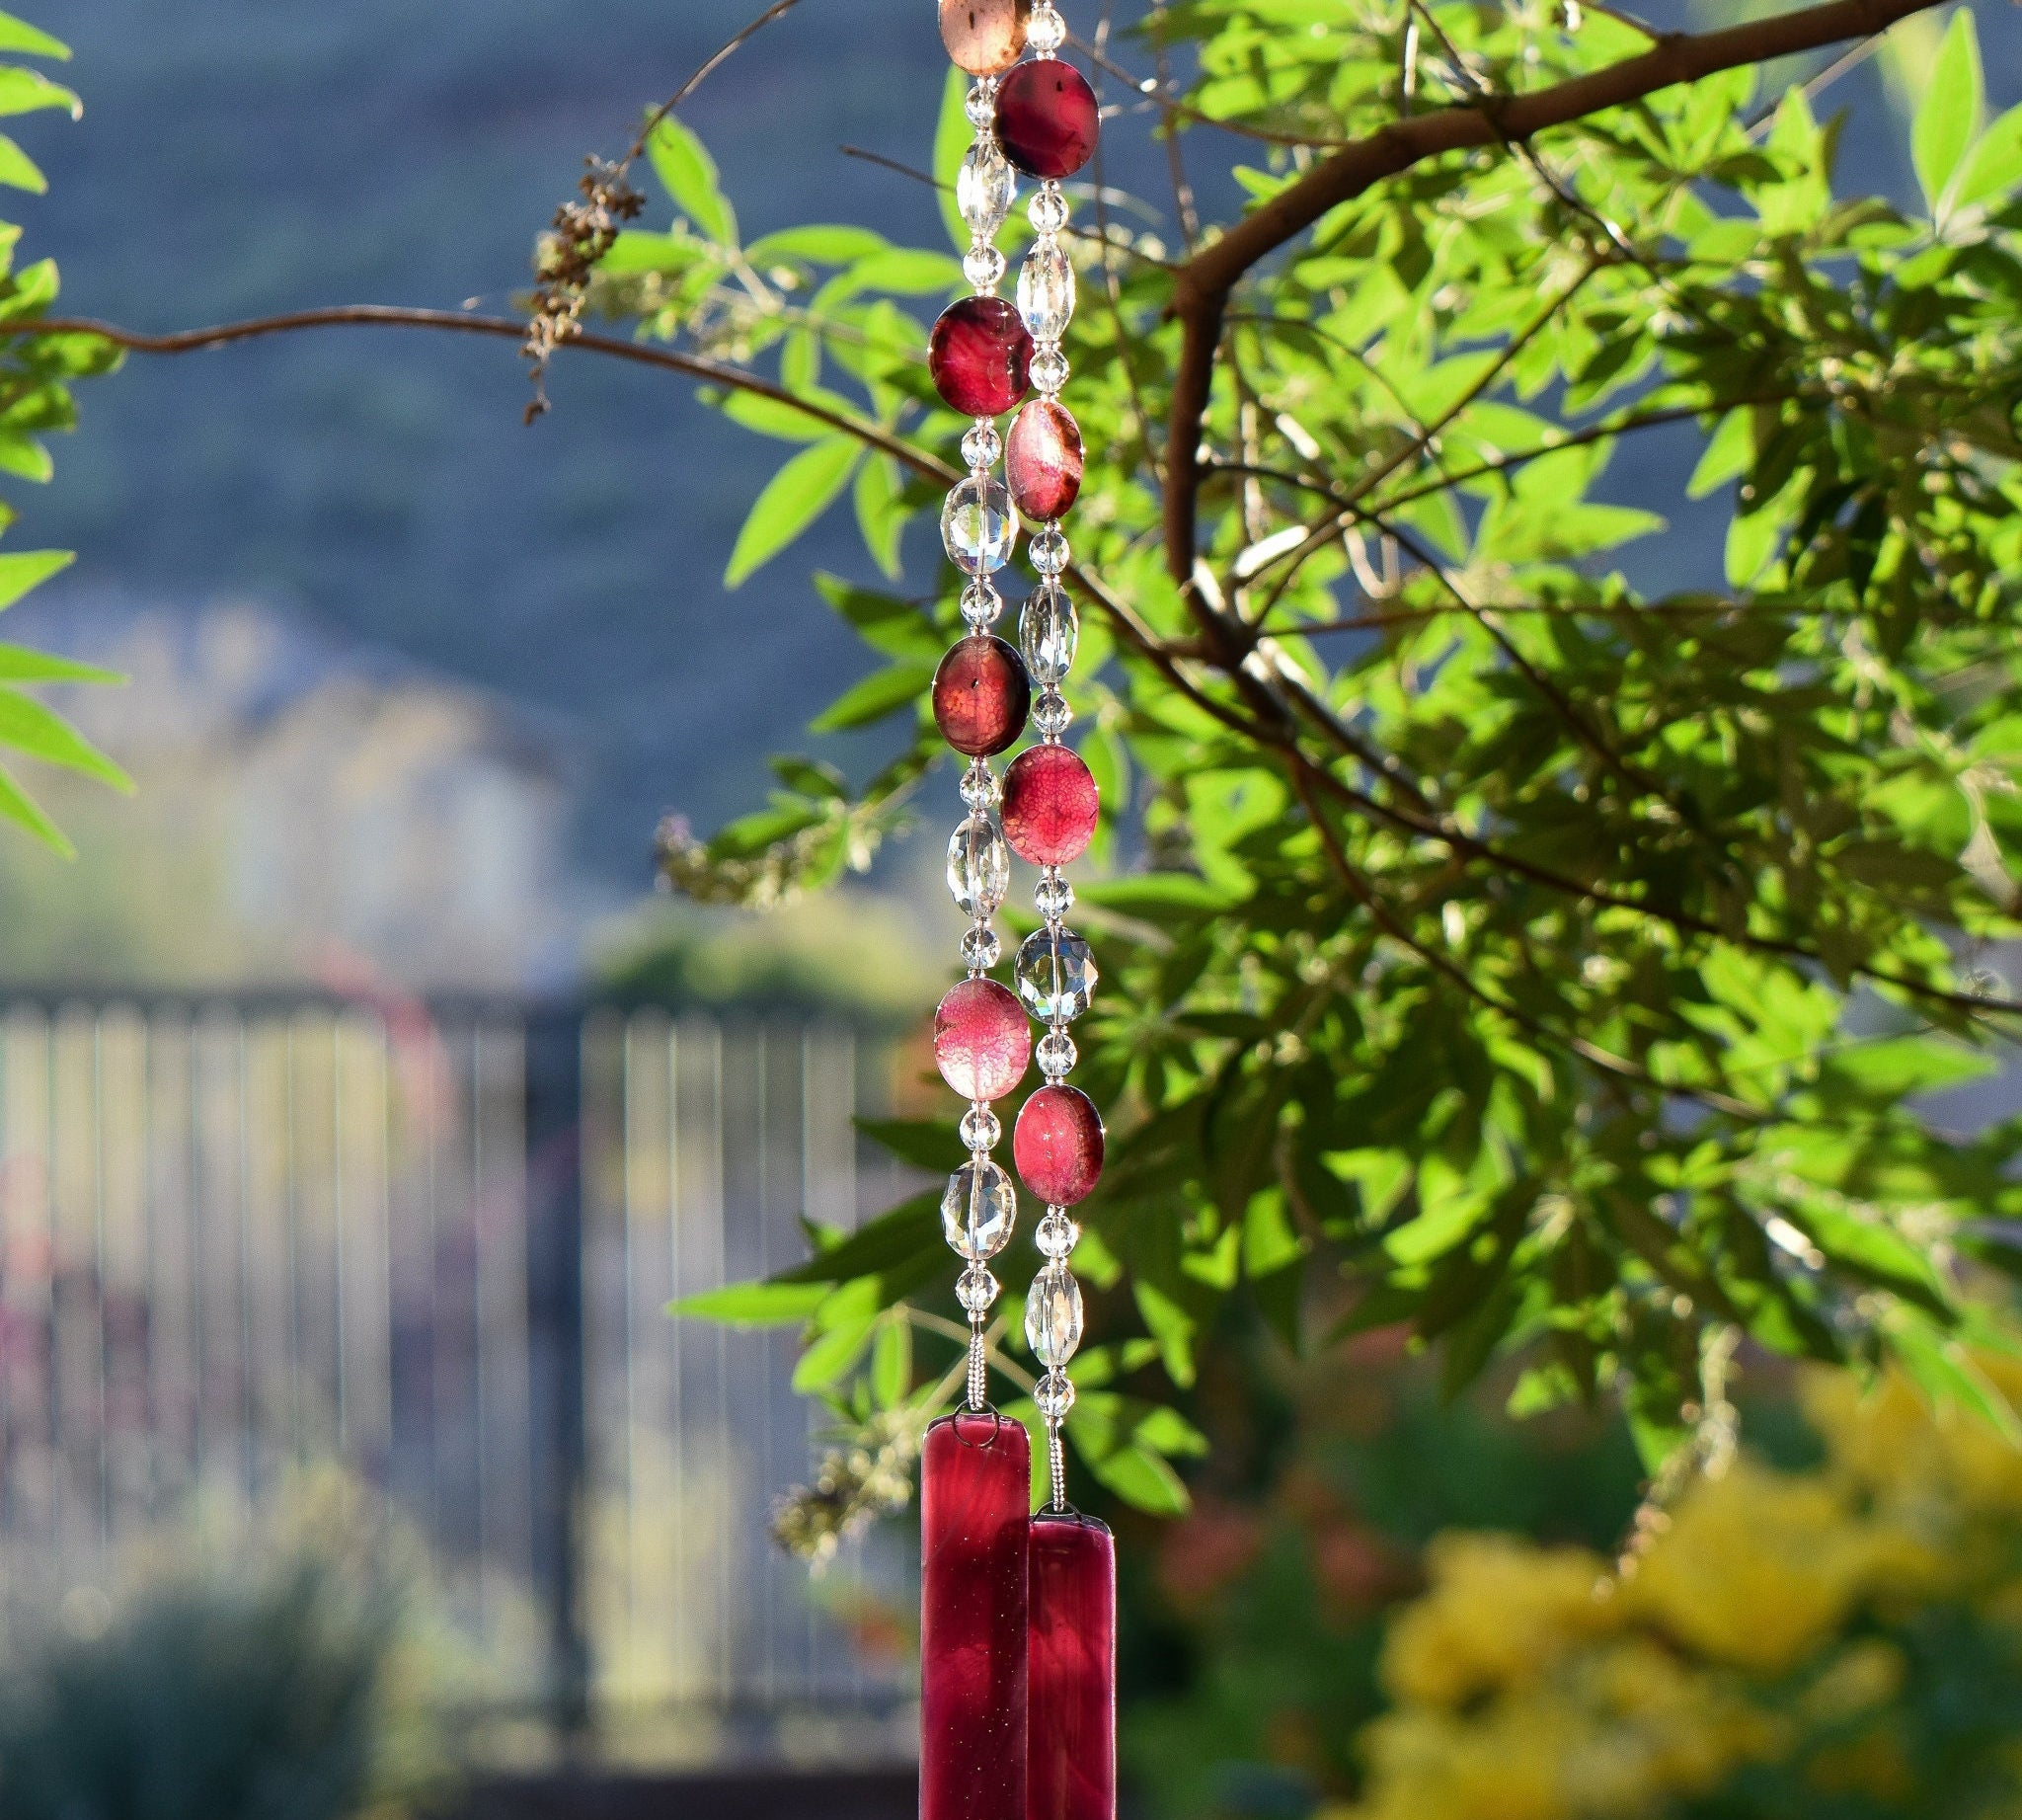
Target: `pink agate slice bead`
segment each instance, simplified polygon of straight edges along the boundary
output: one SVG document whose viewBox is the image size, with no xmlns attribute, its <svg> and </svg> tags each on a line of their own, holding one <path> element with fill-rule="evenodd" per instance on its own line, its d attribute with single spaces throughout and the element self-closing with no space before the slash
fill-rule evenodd
<svg viewBox="0 0 2022 1820">
<path fill-rule="evenodd" d="M 932 686 L 932 708 L 939 731 L 954 750 L 968 756 L 995 755 L 1015 744 L 1027 722 L 1032 694 L 1029 677 L 1021 655 L 1005 641 L 981 632 L 955 643 L 939 666 Z"/>
<path fill-rule="evenodd" d="M 1050 1085 L 1040 1088 L 1028 1099 L 1017 1120 L 1014 1135 L 1014 1154 L 1019 1174 L 1028 1190 L 1046 1206 L 1068 1207 L 1086 1199 L 1101 1179 L 1107 1138 L 1099 1111 L 1088 1096 L 1072 1086 Z"/>
<path fill-rule="evenodd" d="M 1116 1820 L 1116 1584 L 1114 1539 L 1105 1525 L 1076 1513 L 1047 1511 L 1034 1518 L 1030 1526 L 1029 1741 L 1026 1820 Z"/>
<path fill-rule="evenodd" d="M 1016 408 L 1028 391 L 1034 344 L 1014 304 L 993 296 L 971 296 L 952 304 L 938 319 L 930 336 L 929 372 L 939 395 L 949 407 L 968 417 L 998 417 Z"/>
<path fill-rule="evenodd" d="M 1023 1425 L 988 1412 L 964 1411 L 933 1423 L 924 1440 L 921 1467 L 922 1563 L 920 1820 L 1027 1820 L 1028 1674 L 1030 1442 Z"/>
<path fill-rule="evenodd" d="M 995 124 L 998 140 L 1008 161 L 1021 172 L 1038 179 L 1065 179 L 1082 169 L 1095 153 L 1100 129 L 1099 106 L 1092 87 L 1076 69 L 1055 57 L 1024 62 L 1002 80 L 998 93 Z"/>
<path fill-rule="evenodd" d="M 962 981 L 946 994 L 937 1009 L 935 1021 L 935 1056 L 944 1079 L 957 1094 L 969 1101 L 995 1101 L 1011 1094 L 1028 1069 L 1033 1039 L 1030 1022 L 1018 997 L 1005 986 L 985 978 Z"/>
<path fill-rule="evenodd" d="M 1044 744 L 1027 750 L 1009 766 L 1004 779 L 1001 818 L 1005 839 L 1019 856 L 1038 866 L 1064 865 L 1081 856 L 1092 840 L 1101 812 L 1098 786 L 1084 761 L 1069 748 Z"/>
<path fill-rule="evenodd" d="M 1060 518 L 1070 511 L 1078 497 L 1084 473 L 1084 446 L 1077 423 L 1065 407 L 1050 399 L 1033 399 L 1018 413 L 1006 439 L 1006 478 L 1016 506 L 1029 520 L 1044 523 Z"/>
</svg>

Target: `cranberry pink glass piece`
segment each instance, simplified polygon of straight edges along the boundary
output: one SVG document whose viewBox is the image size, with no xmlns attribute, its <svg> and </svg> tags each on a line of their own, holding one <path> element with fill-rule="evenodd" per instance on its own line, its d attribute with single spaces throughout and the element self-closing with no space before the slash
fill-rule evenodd
<svg viewBox="0 0 2022 1820">
<path fill-rule="evenodd" d="M 957 643 L 942 660 L 932 684 L 932 704 L 936 723 L 945 740 L 956 751 L 968 756 L 990 756 L 1009 749 L 1023 732 L 1030 708 L 1031 690 L 1027 672 L 1018 651 L 1003 640 L 979 632 Z"/>
<path fill-rule="evenodd" d="M 1024 1427 L 985 1411 L 965 1411 L 933 1423 L 924 1442 L 921 1468 L 922 1560 L 920 1820 L 1027 1820 L 1029 1443 Z"/>
<path fill-rule="evenodd" d="M 978 77 L 999 76 L 1016 62 L 1026 47 L 1031 8 L 1030 0 L 939 0 L 939 27 L 950 59 L 966 72 Z"/>
<path fill-rule="evenodd" d="M 1068 1208 L 1087 1198 L 1101 1180 L 1106 1142 L 1103 1121 L 1092 1100 L 1076 1088 L 1050 1084 L 1036 1091 L 1023 1107 L 1014 1130 L 1014 1155 L 1020 1177 L 1029 1191 L 1045 1205 Z"/>
<path fill-rule="evenodd" d="M 1028 519 L 1043 523 L 1064 516 L 1077 500 L 1084 473 L 1083 439 L 1073 416 L 1062 406 L 1050 399 L 1036 399 L 1025 405 L 1014 422 L 1006 441 L 1006 474 L 1015 504 Z"/>
<path fill-rule="evenodd" d="M 1002 985 L 988 979 L 972 979 L 956 985 L 941 1001 L 935 1020 L 935 1051 L 937 1064 L 950 1088 L 970 1102 L 987 1102 L 1007 1097 L 1023 1077 L 1030 1062 L 1032 1035 L 1027 1015 L 1017 996 Z"/>
<path fill-rule="evenodd" d="M 1008 768 L 1003 787 L 1002 824 L 1006 838 L 1016 854 L 1037 866 L 1064 865 L 1079 857 L 1089 847 L 1098 824 L 1100 808 L 1099 790 L 1087 766 L 1070 748 L 1045 744 L 1025 751 Z"/>
<path fill-rule="evenodd" d="M 1025 1820 L 1116 1820 L 1115 1688 L 1116 1684 L 1116 1580 L 1113 1537 L 1105 1525 L 1072 1512 L 1042 1512 L 1030 1524 L 1030 1597 L 1029 1766 Z"/>
<path fill-rule="evenodd" d="M 1028 392 L 1033 342 L 1015 306 L 1006 299 L 979 295 L 961 299 L 944 311 L 932 330 L 929 351 L 930 375 L 941 398 L 949 407 L 968 417 L 994 419 L 1016 408 Z"/>
<path fill-rule="evenodd" d="M 1082 169 L 1094 154 L 1099 136 L 1099 107 L 1091 85 L 1070 65 L 1053 57 L 1026 62 L 1006 76 L 997 92 L 996 136 L 1010 164 L 1029 176 L 1044 180 L 1067 179 Z"/>
</svg>

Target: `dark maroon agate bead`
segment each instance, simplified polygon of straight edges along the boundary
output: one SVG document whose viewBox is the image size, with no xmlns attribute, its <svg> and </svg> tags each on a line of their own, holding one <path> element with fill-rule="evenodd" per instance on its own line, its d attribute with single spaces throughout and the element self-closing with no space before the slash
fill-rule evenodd
<svg viewBox="0 0 2022 1820">
<path fill-rule="evenodd" d="M 932 330 L 929 352 L 930 375 L 940 396 L 949 407 L 968 417 L 998 417 L 1016 408 L 1029 390 L 1029 367 L 1035 348 L 1016 307 L 1006 299 L 976 295 L 959 300 L 942 313 Z"/>
<path fill-rule="evenodd" d="M 1076 69 L 1055 57 L 1024 62 L 1003 79 L 997 96 L 996 136 L 1008 161 L 1021 172 L 1038 179 L 1066 179 L 1082 169 L 1094 154 L 1099 137 L 1099 107 L 1092 87 Z"/>
<path fill-rule="evenodd" d="M 1069 1207 L 1087 1198 L 1101 1178 L 1107 1138 L 1099 1111 L 1086 1094 L 1069 1086 L 1048 1085 L 1033 1093 L 1022 1109 L 1014 1130 L 1014 1154 L 1019 1174 L 1027 1189 L 1046 1206 Z"/>
<path fill-rule="evenodd" d="M 1009 1095 L 1023 1077 L 1029 1064 L 1033 1041 L 1030 1021 L 1019 998 L 1005 986 L 985 978 L 962 981 L 946 994 L 935 1014 L 935 1049 L 937 1065 L 952 1090 L 971 1102 L 999 1100 Z"/>
<path fill-rule="evenodd" d="M 953 749 L 968 756 L 992 756 L 1014 745 L 1026 726 L 1031 700 L 1031 684 L 1021 655 L 1005 641 L 979 632 L 954 644 L 939 666 L 932 686 L 933 713 L 940 732 Z"/>
<path fill-rule="evenodd" d="M 962 1412 L 933 1423 L 924 1440 L 921 1468 L 922 1562 L 920 1820 L 1027 1820 L 1028 1680 L 1028 1558 L 1031 1446 L 1024 1426 L 987 1412 Z"/>
<path fill-rule="evenodd" d="M 1116 1820 L 1116 1586 L 1114 1539 L 1105 1525 L 1075 1513 L 1047 1511 L 1032 1519 L 1030 1530 L 1030 1578 L 1029 1761 L 1026 1820 Z"/>
<path fill-rule="evenodd" d="M 1089 846 L 1098 824 L 1100 803 L 1098 787 L 1086 764 L 1067 747 L 1045 745 L 1031 748 L 1011 763 L 1004 778 L 1001 821 L 1005 837 L 1015 853 L 1036 866 L 1064 865 L 1079 857 Z"/>
<path fill-rule="evenodd" d="M 1056 519 L 1070 511 L 1079 494 L 1084 472 L 1083 440 L 1074 417 L 1056 401 L 1042 398 L 1029 402 L 1014 421 L 1006 440 L 1006 476 L 1015 503 L 1026 518 L 1042 523 Z"/>
</svg>

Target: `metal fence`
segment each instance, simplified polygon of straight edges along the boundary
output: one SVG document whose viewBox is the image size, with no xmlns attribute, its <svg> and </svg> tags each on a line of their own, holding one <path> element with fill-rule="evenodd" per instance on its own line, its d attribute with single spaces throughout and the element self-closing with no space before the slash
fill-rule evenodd
<svg viewBox="0 0 2022 1820">
<path fill-rule="evenodd" d="M 803 1254 L 802 1215 L 848 1227 L 901 1184 L 860 1154 L 853 1122 L 864 1066 L 847 1029 L 661 1014 L 261 1001 L 182 1005 L 0 999 L 0 1597 L 110 1585 L 134 1542 L 183 1523 L 255 1523 L 302 1469 L 337 1462 L 380 1488 L 426 1539 L 445 1596 L 487 1666 L 486 1699 L 496 1711 L 631 1730 L 633 1753 L 697 1762 L 898 1749 L 903 1729 L 874 1724 L 909 1698 L 909 1670 L 875 1616 L 903 1564 L 861 1554 L 821 1584 L 769 1547 L 768 1502 L 809 1468 L 811 1416 L 791 1390 L 792 1336 L 738 1333 L 665 1318 L 669 1299 L 760 1273 Z"/>
</svg>

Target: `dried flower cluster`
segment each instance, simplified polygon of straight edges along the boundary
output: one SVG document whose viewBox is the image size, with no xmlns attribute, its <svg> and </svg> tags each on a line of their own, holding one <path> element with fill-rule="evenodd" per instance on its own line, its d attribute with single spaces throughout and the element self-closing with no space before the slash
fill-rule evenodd
<svg viewBox="0 0 2022 1820">
<path fill-rule="evenodd" d="M 924 1430 L 917 1412 L 900 1408 L 879 1413 L 867 1425 L 824 1456 L 812 1485 L 796 1486 L 775 1504 L 771 1531 L 781 1547 L 818 1567 L 832 1559 L 843 1542 L 880 1519 L 902 1510 L 910 1502 L 913 1473 Z"/>
<path fill-rule="evenodd" d="M 616 162 L 590 156 L 578 187 L 582 199 L 565 202 L 556 211 L 551 232 L 541 238 L 536 255 L 536 277 L 525 348 L 535 394 L 526 407 L 525 420 L 529 425 L 550 408 L 545 388 L 546 369 L 555 351 L 579 330 L 591 276 L 617 238 L 623 223 L 640 215 L 646 198 L 629 184 L 630 157 Z"/>
</svg>

